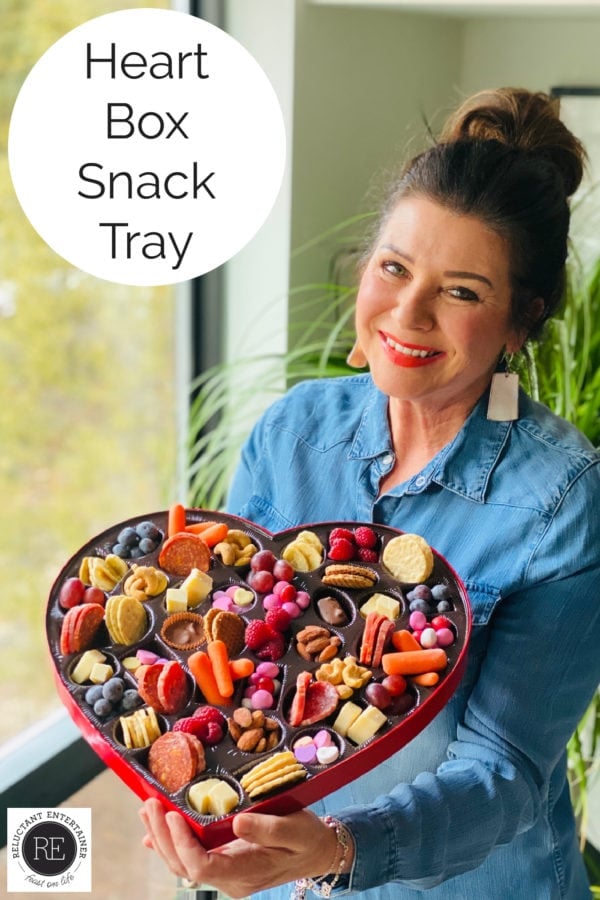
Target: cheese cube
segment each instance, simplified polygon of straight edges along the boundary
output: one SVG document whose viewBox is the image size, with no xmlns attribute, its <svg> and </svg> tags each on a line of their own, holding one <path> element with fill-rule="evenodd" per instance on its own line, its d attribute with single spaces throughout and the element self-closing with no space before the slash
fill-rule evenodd
<svg viewBox="0 0 600 900">
<path fill-rule="evenodd" d="M 360 615 L 365 619 L 370 612 L 376 612 L 387 617 L 388 619 L 393 620 L 399 616 L 400 612 L 400 604 L 398 600 L 388 595 L 378 593 L 374 593 L 360 609 Z"/>
<path fill-rule="evenodd" d="M 332 726 L 335 731 L 343 737 L 345 737 L 352 723 L 358 718 L 361 713 L 361 707 L 352 702 L 348 701 L 341 708 Z"/>
<path fill-rule="evenodd" d="M 195 607 L 207 597 L 213 586 L 213 579 L 207 574 L 196 568 L 193 568 L 190 573 L 181 585 L 181 589 L 185 592 L 187 599 L 187 604 L 188 608 Z"/>
<path fill-rule="evenodd" d="M 363 743 L 373 736 L 383 725 L 388 719 L 382 711 L 373 706 L 368 705 L 352 723 L 347 732 L 347 737 L 355 743 L 359 745 Z"/>
<path fill-rule="evenodd" d="M 96 649 L 91 649 L 84 652 L 72 671 L 71 675 L 71 679 L 78 684 L 82 684 L 89 679 L 93 667 L 95 663 L 101 663 L 105 661 L 106 656 Z"/>
<path fill-rule="evenodd" d="M 89 677 L 93 684 L 104 684 L 113 674 L 112 666 L 104 663 L 96 662 L 93 666 Z"/>
<path fill-rule="evenodd" d="M 166 611 L 169 613 L 182 612 L 188 610 L 188 600 L 186 591 L 182 588 L 168 588 L 166 592 Z"/>
</svg>

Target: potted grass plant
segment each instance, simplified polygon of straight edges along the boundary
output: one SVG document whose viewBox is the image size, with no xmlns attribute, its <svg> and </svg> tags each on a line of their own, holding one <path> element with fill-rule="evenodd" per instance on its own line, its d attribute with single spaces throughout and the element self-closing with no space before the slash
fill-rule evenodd
<svg viewBox="0 0 600 900">
<path fill-rule="evenodd" d="M 287 353 L 248 358 L 214 367 L 194 381 L 190 416 L 189 475 L 191 504 L 215 510 L 223 504 L 242 444 L 256 417 L 256 409 L 279 396 L 284 388 L 300 380 L 350 374 L 345 359 L 353 343 L 353 289 L 334 282 L 307 286 L 292 293 L 296 312 Z M 519 364 L 521 381 L 528 393 L 584 432 L 596 447 L 600 442 L 600 260 L 586 269 L 572 251 L 562 314 L 547 323 L 543 341 L 523 352 Z M 587 839 L 590 817 L 590 795 L 595 777 L 600 787 L 600 688 L 568 746 L 568 761 L 573 800 L 578 818 L 581 842 L 594 896 L 600 900 L 600 852 Z"/>
</svg>

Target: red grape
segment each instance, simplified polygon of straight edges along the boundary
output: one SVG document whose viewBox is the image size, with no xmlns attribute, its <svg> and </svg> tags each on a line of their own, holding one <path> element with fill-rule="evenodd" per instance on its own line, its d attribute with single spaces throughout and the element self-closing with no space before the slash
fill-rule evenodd
<svg viewBox="0 0 600 900">
<path fill-rule="evenodd" d="M 276 560 L 276 558 L 272 552 L 268 550 L 260 550 L 251 557 L 250 564 L 251 569 L 256 572 L 261 571 L 273 572 L 273 570 Z"/>
<path fill-rule="evenodd" d="M 82 602 L 86 588 L 85 584 L 77 577 L 73 577 L 65 580 L 61 587 L 59 594 L 58 601 L 62 608 L 67 609 L 78 605 Z"/>
<path fill-rule="evenodd" d="M 387 709 L 391 704 L 392 698 L 388 690 L 381 683 L 375 682 L 369 683 L 365 689 L 365 695 L 369 703 L 381 710 Z"/>
<path fill-rule="evenodd" d="M 286 560 L 282 559 L 277 559 L 272 570 L 275 577 L 278 581 L 292 582 L 295 572 L 293 566 Z"/>
<path fill-rule="evenodd" d="M 392 697 L 395 697 L 403 694 L 407 686 L 406 680 L 401 675 L 393 674 L 384 677 L 381 683 L 387 690 Z"/>
<path fill-rule="evenodd" d="M 259 593 L 267 594 L 272 591 L 274 584 L 274 578 L 272 572 L 265 570 L 254 570 L 249 573 L 247 580 L 248 584 L 256 591 Z"/>
<path fill-rule="evenodd" d="M 104 606 L 106 599 L 105 593 L 100 588 L 91 586 L 86 589 L 83 598 L 83 603 L 95 603 Z"/>
</svg>

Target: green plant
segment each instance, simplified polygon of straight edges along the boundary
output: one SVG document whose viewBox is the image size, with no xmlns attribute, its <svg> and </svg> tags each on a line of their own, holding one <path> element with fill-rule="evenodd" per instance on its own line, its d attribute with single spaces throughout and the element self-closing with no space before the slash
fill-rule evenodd
<svg viewBox="0 0 600 900">
<path fill-rule="evenodd" d="M 544 339 L 537 348 L 529 351 L 529 362 L 522 373 L 528 382 L 530 393 L 554 411 L 577 426 L 595 446 L 600 446 L 600 332 L 597 328 L 600 318 L 600 259 L 588 271 L 573 252 L 569 264 L 564 308 L 561 315 L 547 324 Z M 600 853 L 586 842 L 589 823 L 589 800 L 592 781 L 600 766 L 600 688 L 596 693 L 582 721 L 568 744 L 569 775 L 574 806 L 579 822 L 580 839 L 591 880 L 600 885 Z M 596 887 L 594 896 L 600 897 L 600 887 Z"/>
</svg>

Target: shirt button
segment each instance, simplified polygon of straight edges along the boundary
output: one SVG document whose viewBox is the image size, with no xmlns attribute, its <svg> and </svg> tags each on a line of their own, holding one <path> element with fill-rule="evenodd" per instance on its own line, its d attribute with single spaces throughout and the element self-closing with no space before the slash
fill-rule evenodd
<svg viewBox="0 0 600 900">
<path fill-rule="evenodd" d="M 424 485 L 426 482 L 426 478 L 423 476 L 419 476 L 416 480 L 415 482 L 416 486 L 420 487 Z"/>
<path fill-rule="evenodd" d="M 382 463 L 387 466 L 392 464 L 393 460 L 393 455 L 391 454 L 386 454 L 382 459 Z"/>
</svg>

